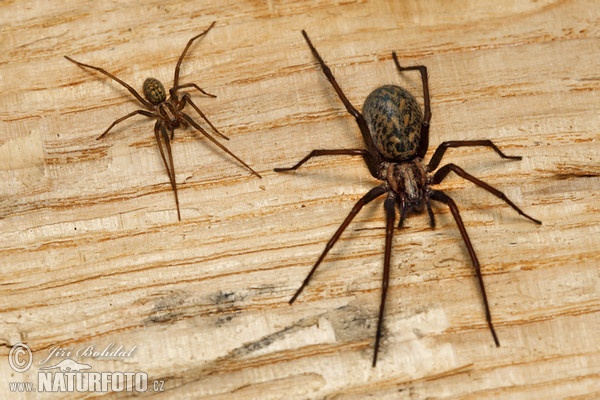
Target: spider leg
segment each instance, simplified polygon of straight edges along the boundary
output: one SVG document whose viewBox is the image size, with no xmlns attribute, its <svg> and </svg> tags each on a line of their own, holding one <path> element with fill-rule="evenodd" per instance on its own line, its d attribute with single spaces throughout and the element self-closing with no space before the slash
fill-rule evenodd
<svg viewBox="0 0 600 400">
<path fill-rule="evenodd" d="M 263 177 L 255 171 L 247 164 L 228 149 L 214 138 L 188 115 L 184 113 L 181 113 L 181 116 L 191 125 L 197 130 L 201 133 L 212 142 L 236 160 L 259 178 Z"/>
<path fill-rule="evenodd" d="M 500 191 L 463 170 L 463 169 L 454 164 L 447 164 L 438 170 L 434 175 L 430 184 L 438 184 L 447 176 L 450 171 L 452 171 L 463 178 L 473 183 L 499 198 L 505 202 L 521 215 L 537 224 L 542 224 L 542 222 L 526 214 L 510 200 Z"/>
<path fill-rule="evenodd" d="M 308 274 L 300 287 L 289 301 L 289 305 L 293 303 L 309 282 L 312 276 L 327 254 L 353 219 L 359 212 L 362 208 L 365 205 L 388 191 L 387 187 L 382 185 L 373 188 L 368 192 L 356 203 L 348 215 L 339 227 L 326 245 L 324 250 Z"/>
<path fill-rule="evenodd" d="M 211 28 L 215 25 L 216 21 L 213 21 L 209 27 L 206 30 L 199 34 L 191 38 L 187 43 L 176 65 L 174 77 L 174 87 L 177 87 L 179 79 L 180 67 L 184 57 L 192 44 L 195 40 L 203 36 L 209 32 Z"/>
<path fill-rule="evenodd" d="M 156 139 L 163 162 L 168 174 L 171 185 L 174 192 L 175 199 L 177 210 L 178 220 L 181 220 L 177 188 L 176 183 L 175 177 L 173 160 L 172 153 L 169 136 L 167 132 L 165 127 L 157 122 L 155 125 L 154 130 Z M 165 151 L 163 148 L 161 140 L 161 134 L 163 141 L 164 139 L 167 156 L 165 156 Z"/>
<path fill-rule="evenodd" d="M 493 325 L 486 292 L 481 272 L 481 268 L 473 247 L 470 240 L 456 204 L 451 198 L 441 191 L 435 190 L 430 193 L 431 199 L 444 203 L 448 206 L 452 214 L 459 229 L 461 235 L 469 253 L 472 263 L 475 269 L 477 278 L 481 291 L 486 318 L 486 320 L 496 346 L 499 347 L 500 345 L 498 338 Z"/>
<path fill-rule="evenodd" d="M 302 33 L 313 55 L 317 60 L 320 65 L 323 72 L 330 83 L 333 87 L 349 114 L 350 114 L 355 118 L 361 132 L 361 134 L 369 152 L 374 158 L 380 158 L 379 154 L 371 136 L 369 129 L 363 116 L 350 102 L 337 82 L 329 67 L 325 63 L 310 40 L 306 32 L 302 29 Z"/>
<path fill-rule="evenodd" d="M 191 99 L 190 95 L 188 93 L 184 93 L 181 100 L 183 104 L 182 103 L 182 108 L 187 103 L 189 103 L 194 109 L 208 124 L 213 130 L 216 133 L 223 138 L 227 140 L 229 140 L 229 138 L 223 134 L 212 124 L 201 110 L 195 104 Z"/>
<path fill-rule="evenodd" d="M 149 109 L 153 109 L 153 104 L 145 99 L 132 87 L 123 81 L 112 74 L 101 68 L 79 62 L 67 56 L 63 56 L 69 61 L 82 67 L 93 69 L 105 75 L 114 80 L 123 86 L 142 103 L 145 107 Z"/>
<path fill-rule="evenodd" d="M 508 159 L 516 160 L 520 160 L 523 158 L 520 156 L 508 156 L 503 153 L 491 140 L 464 140 L 460 141 L 450 141 L 442 142 L 438 147 L 434 153 L 427 167 L 427 171 L 432 171 L 436 169 L 440 163 L 442 158 L 444 154 L 448 148 L 466 147 L 470 147 L 479 146 L 492 148 L 501 158 Z"/>
<path fill-rule="evenodd" d="M 431 117 L 430 100 L 427 69 L 424 65 L 401 67 L 396 54 L 394 51 L 392 55 L 394 62 L 399 72 L 414 70 L 418 70 L 420 74 L 422 82 L 424 101 L 424 107 L 425 111 L 421 127 L 421 136 L 419 146 L 417 150 L 417 156 L 422 158 L 426 154 L 429 142 L 429 129 Z"/>
<path fill-rule="evenodd" d="M 430 221 L 430 226 L 431 228 L 435 228 L 436 223 L 435 222 L 435 216 L 431 207 L 430 197 L 426 197 L 425 204 L 426 202 L 426 206 Z"/>
<path fill-rule="evenodd" d="M 384 208 L 386 212 L 386 233 L 384 259 L 384 268 L 383 272 L 381 297 L 376 335 L 372 367 L 376 367 L 377 358 L 380 345 L 380 340 L 382 332 L 384 315 L 384 311 L 389 282 L 390 266 L 392 241 L 394 229 L 395 215 L 395 208 L 396 198 L 393 191 L 389 191 L 386 199 L 384 203 Z"/>
<path fill-rule="evenodd" d="M 194 83 L 188 83 L 182 85 L 176 86 L 170 89 L 170 93 L 172 94 L 177 92 L 178 90 L 191 87 L 195 88 L 203 94 L 210 97 L 215 98 L 218 96 L 209 93 L 205 91 L 196 84 Z"/>
<path fill-rule="evenodd" d="M 400 212 L 400 216 L 399 221 L 397 226 L 398 228 L 402 228 L 405 220 L 406 218 L 407 211 L 406 200 L 406 196 L 404 192 L 400 192 L 398 197 L 396 197 L 396 201 L 398 208 Z"/>
<path fill-rule="evenodd" d="M 137 110 L 135 111 L 130 113 L 114 121 L 100 136 L 95 139 L 97 140 L 102 139 L 114 126 L 123 121 L 129 118 L 139 114 L 152 118 L 157 118 L 157 115 L 151 112 L 144 110 Z"/>
<path fill-rule="evenodd" d="M 293 170 L 298 169 L 302 165 L 309 160 L 314 157 L 320 156 L 335 155 L 359 155 L 364 156 L 368 155 L 367 150 L 363 149 L 320 149 L 318 150 L 313 150 L 305 157 L 292 167 L 282 168 L 275 168 L 274 171 L 277 172 L 281 172 Z"/>
<path fill-rule="evenodd" d="M 404 67 L 400 66 L 397 56 L 393 51 L 392 56 L 395 64 L 399 72 L 414 70 L 418 70 L 421 76 L 424 98 L 424 107 L 425 111 L 423 121 L 423 123 L 429 125 L 431 117 L 430 100 L 429 90 L 428 79 L 427 67 L 423 65 Z"/>
<path fill-rule="evenodd" d="M 319 54 L 309 38 L 306 32 L 302 29 L 302 34 L 306 41 L 313 55 L 319 63 L 325 75 L 331 84 L 346 108 L 348 112 L 356 118 L 362 118 L 362 114 L 352 105 L 343 92 L 341 88 L 337 82 L 330 69 L 325 63 Z"/>
</svg>

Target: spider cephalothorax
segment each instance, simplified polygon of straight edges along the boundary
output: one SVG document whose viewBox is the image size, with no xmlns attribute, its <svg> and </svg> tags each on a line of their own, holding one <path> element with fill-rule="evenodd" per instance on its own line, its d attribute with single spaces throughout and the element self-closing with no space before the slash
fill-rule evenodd
<svg viewBox="0 0 600 400">
<path fill-rule="evenodd" d="M 324 73 L 348 111 L 355 118 L 366 146 L 364 149 L 324 149 L 314 150 L 292 167 L 274 169 L 278 172 L 294 170 L 313 157 L 331 155 L 358 155 L 363 157 L 372 176 L 384 182 L 373 188 L 359 200 L 334 234 L 301 285 L 289 302 L 293 303 L 308 283 L 317 268 L 352 220 L 367 203 L 382 195 L 387 194 L 384 206 L 386 217 L 386 230 L 382 289 L 372 366 L 376 365 L 383 323 L 384 310 L 389 278 L 392 240 L 397 208 L 400 212 L 399 227 L 409 211 L 419 212 L 426 208 L 429 214 L 431 227 L 436 226 L 430 200 L 438 201 L 448 206 L 456 222 L 475 269 L 482 296 L 487 323 L 496 345 L 500 345 L 493 325 L 479 263 L 455 202 L 443 192 L 430 186 L 439 183 L 452 171 L 503 200 L 520 214 L 538 224 L 542 223 L 525 214 L 501 192 L 451 163 L 437 169 L 445 151 L 450 147 L 482 146 L 491 148 L 502 158 L 518 160 L 520 156 L 507 156 L 489 140 L 448 141 L 443 143 L 437 148 L 428 164 L 424 163 L 423 158 L 427 151 L 429 139 L 429 127 L 431 116 L 427 70 L 425 66 L 401 67 L 394 52 L 392 56 L 398 71 L 416 70 L 420 72 L 424 95 L 424 114 L 415 98 L 403 88 L 393 85 L 386 85 L 376 89 L 367 97 L 361 114 L 349 101 L 313 45 L 305 31 L 301 31 L 312 53 L 319 63 Z"/>
</svg>

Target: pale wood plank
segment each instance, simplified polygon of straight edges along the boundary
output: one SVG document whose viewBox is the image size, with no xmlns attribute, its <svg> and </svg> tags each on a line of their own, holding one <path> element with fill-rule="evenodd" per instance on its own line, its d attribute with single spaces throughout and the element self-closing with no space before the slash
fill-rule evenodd
<svg viewBox="0 0 600 400">
<path fill-rule="evenodd" d="M 0 363 L 1 389 L 7 395 L 8 381 L 36 381 L 39 364 L 52 347 L 137 346 L 132 358 L 104 360 L 71 357 L 93 366 L 93 371 L 145 371 L 151 380 L 164 380 L 168 398 L 381 398 L 590 399 L 600 397 L 599 317 L 600 205 L 599 118 L 600 12 L 594 0 L 546 1 L 529 2 L 460 2 L 328 1 L 146 2 L 2 2 L 1 62 L 0 217 L 3 275 L 0 287 L 0 356 L 5 360 L 13 343 L 24 341 L 33 349 L 35 366 L 24 375 L 13 372 L 5 361 Z M 295 174 L 275 174 L 273 167 L 291 165 L 314 148 L 348 148 L 362 145 L 357 129 L 318 68 L 299 32 L 305 27 L 352 102 L 359 108 L 370 91 L 383 83 L 397 82 L 420 96 L 418 75 L 398 76 L 390 56 L 395 50 L 404 64 L 426 64 L 429 69 L 433 112 L 430 154 L 443 140 L 491 138 L 508 153 L 523 155 L 522 162 L 506 162 L 484 149 L 451 150 L 446 158 L 505 192 L 513 201 L 545 224 L 537 228 L 487 193 L 453 176 L 443 186 L 457 201 L 481 262 L 502 347 L 495 348 L 486 326 L 470 262 L 448 211 L 438 206 L 438 228 L 429 230 L 426 216 L 411 216 L 394 240 L 393 269 L 382 352 L 377 369 L 370 367 L 378 304 L 384 232 L 380 201 L 365 209 L 340 240 L 295 305 L 286 304 L 327 241 L 358 198 L 375 184 L 360 159 L 337 157 L 317 159 Z M 218 99 L 193 97 L 215 125 L 232 139 L 225 144 L 264 176 L 261 181 L 190 131 L 177 131 L 174 152 L 182 213 L 180 222 L 148 120 L 131 121 L 100 142 L 94 139 L 114 120 L 139 106 L 125 90 L 101 76 L 72 66 L 62 55 L 105 68 L 138 88 L 148 75 L 169 83 L 176 60 L 187 40 L 215 20 L 218 25 L 192 49 L 182 68 L 182 82 L 196 82 Z M 22 398 L 46 398 L 45 394 L 29 393 Z"/>
</svg>

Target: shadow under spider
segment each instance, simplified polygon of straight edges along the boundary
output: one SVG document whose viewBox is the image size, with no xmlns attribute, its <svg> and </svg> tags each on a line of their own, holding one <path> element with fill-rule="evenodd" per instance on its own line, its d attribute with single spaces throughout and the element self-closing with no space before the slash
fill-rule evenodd
<svg viewBox="0 0 600 400">
<path fill-rule="evenodd" d="M 289 301 L 291 305 L 307 285 L 320 264 L 353 219 L 365 205 L 385 194 L 384 209 L 386 213 L 384 263 L 381 295 L 372 366 L 376 366 L 383 326 L 383 320 L 390 273 L 391 248 L 397 209 L 400 213 L 398 227 L 402 226 L 408 212 L 422 212 L 425 208 L 429 214 L 431 228 L 435 227 L 434 215 L 430 204 L 432 199 L 448 206 L 463 239 L 475 270 L 482 297 L 486 320 L 496 346 L 500 345 L 492 320 L 480 265 L 455 202 L 441 190 L 434 189 L 429 186 L 439 184 L 452 172 L 482 188 L 502 200 L 524 217 L 537 224 L 542 223 L 526 214 L 500 191 L 470 174 L 455 164 L 447 164 L 437 169 L 446 150 L 450 148 L 479 146 L 491 148 L 503 159 L 521 160 L 521 156 L 506 156 L 491 140 L 467 140 L 441 142 L 427 165 L 423 160 L 429 146 L 429 130 L 431 115 L 427 69 L 424 65 L 401 67 L 395 52 L 391 55 L 399 73 L 414 70 L 420 73 L 424 97 L 424 115 L 415 97 L 404 89 L 395 85 L 385 85 L 374 90 L 366 99 L 361 113 L 352 105 L 343 92 L 332 73 L 319 54 L 303 29 L 302 34 L 323 72 L 347 110 L 355 119 L 361 133 L 366 148 L 346 149 L 318 149 L 312 151 L 292 167 L 275 169 L 276 172 L 293 171 L 314 157 L 339 155 L 362 156 L 372 176 L 383 182 L 369 191 L 358 201 L 334 234 L 298 289 Z"/>
<path fill-rule="evenodd" d="M 188 103 L 212 129 L 217 134 L 224 139 L 229 140 L 226 136 L 220 133 L 193 101 L 188 92 L 178 93 L 181 89 L 193 88 L 205 95 L 213 98 L 217 96 L 208 93 L 194 83 L 179 84 L 180 67 L 183 59 L 193 42 L 207 34 L 217 21 L 213 21 L 207 29 L 189 40 L 177 62 L 175 69 L 173 86 L 169 90 L 168 98 L 163 84 L 155 78 L 149 78 L 144 81 L 143 86 L 144 98 L 134 88 L 112 74 L 101 68 L 79 62 L 67 56 L 65 58 L 76 65 L 95 70 L 107 76 L 124 87 L 147 109 L 134 111 L 114 121 L 97 139 L 102 139 L 114 126 L 131 117 L 138 115 L 142 115 L 156 120 L 154 127 L 155 138 L 174 193 L 177 210 L 178 219 L 181 220 L 179 202 L 172 153 L 171 142 L 174 137 L 174 130 L 180 127 L 185 128 L 190 125 L 258 177 L 262 177 L 247 164 L 218 141 L 187 114 L 182 111 Z"/>
</svg>

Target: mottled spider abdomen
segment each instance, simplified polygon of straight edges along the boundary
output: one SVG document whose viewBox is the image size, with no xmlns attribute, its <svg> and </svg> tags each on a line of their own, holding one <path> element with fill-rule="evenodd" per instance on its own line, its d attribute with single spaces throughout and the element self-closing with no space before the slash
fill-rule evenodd
<svg viewBox="0 0 600 400">
<path fill-rule="evenodd" d="M 377 149 L 385 158 L 401 161 L 409 159 L 415 155 L 419 146 L 423 116 L 421 109 L 414 96 L 401 87 L 393 85 L 385 85 L 374 90 L 367 98 L 363 106 L 362 113 L 366 121 Z"/>
<path fill-rule="evenodd" d="M 143 91 L 146 98 L 149 101 L 153 104 L 160 104 L 166 100 L 166 92 L 164 87 L 162 83 L 158 80 L 154 78 L 147 78 L 143 84 Z"/>
</svg>

